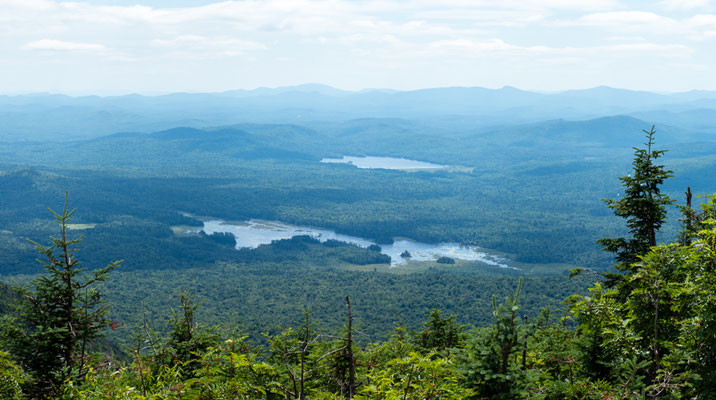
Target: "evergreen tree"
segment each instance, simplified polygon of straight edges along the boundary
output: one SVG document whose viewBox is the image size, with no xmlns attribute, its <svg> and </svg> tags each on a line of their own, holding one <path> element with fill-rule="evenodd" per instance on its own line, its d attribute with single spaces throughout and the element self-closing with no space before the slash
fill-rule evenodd
<svg viewBox="0 0 716 400">
<path fill-rule="evenodd" d="M 693 237 L 697 234 L 698 230 L 697 226 L 698 226 L 699 219 L 698 215 L 692 205 L 692 200 L 693 196 L 690 187 L 687 187 L 687 191 L 685 192 L 686 204 L 687 205 L 679 207 L 682 215 L 681 221 L 681 231 L 679 234 L 678 243 L 684 246 L 690 246 L 692 242 Z"/>
<path fill-rule="evenodd" d="M 625 219 L 631 237 L 623 238 L 605 238 L 598 240 L 599 244 L 603 245 L 605 250 L 615 253 L 617 264 L 615 268 L 620 271 L 629 274 L 634 273 L 633 267 L 642 255 L 648 253 L 651 247 L 656 246 L 656 237 L 657 233 L 666 219 L 667 214 L 665 206 L 674 203 L 667 195 L 661 193 L 660 187 L 666 179 L 672 176 L 672 171 L 667 170 L 656 162 L 667 150 L 653 150 L 655 130 L 653 126 L 649 131 L 643 130 L 647 137 L 646 148 L 634 148 L 633 173 L 619 178 L 625 190 L 625 196 L 619 199 L 604 199 L 608 207 L 612 209 L 615 215 Z M 621 280 L 620 275 L 616 274 L 608 274 L 611 286 Z"/>
<path fill-rule="evenodd" d="M 451 315 L 446 318 L 442 318 L 442 314 L 439 309 L 435 309 L 430 312 L 428 320 L 423 323 L 424 327 L 423 331 L 419 332 L 414 339 L 417 346 L 422 349 L 428 351 L 435 351 L 439 352 L 451 348 L 460 346 L 464 340 L 465 332 L 465 327 L 456 323 L 457 315 Z"/>
<path fill-rule="evenodd" d="M 269 363 L 276 365 L 281 378 L 275 384 L 283 393 L 286 400 L 304 400 L 309 398 L 319 379 L 319 361 L 324 358 L 320 350 L 321 344 L 320 340 L 321 336 L 315 329 L 315 323 L 311 322 L 309 310 L 307 308 L 304 312 L 304 322 L 298 329 L 288 328 L 278 335 L 272 336 L 267 336 L 270 348 Z"/>
<path fill-rule="evenodd" d="M 170 322 L 170 330 L 168 342 L 167 341 L 169 352 L 164 355 L 169 357 L 168 364 L 178 365 L 181 369 L 183 376 L 186 378 L 192 377 L 194 372 L 199 366 L 199 362 L 202 354 L 206 352 L 209 348 L 218 344 L 219 337 L 214 328 L 204 326 L 195 321 L 195 313 L 199 305 L 194 303 L 194 298 L 186 293 L 180 292 L 180 303 L 181 309 L 174 313 Z"/>
<path fill-rule="evenodd" d="M 519 298 L 521 294 L 523 280 L 520 278 L 517 288 L 502 304 L 498 305 L 493 295 L 493 310 L 494 324 L 473 339 L 462 353 L 464 371 L 466 375 L 466 386 L 474 390 L 476 394 L 470 399 L 514 399 L 526 397 L 525 384 L 526 386 L 525 357 L 524 351 L 529 327 L 518 315 L 521 307 Z M 523 359 L 518 360 L 521 354 Z"/>
<path fill-rule="evenodd" d="M 98 284 L 106 279 L 108 273 L 122 262 L 114 262 L 103 268 L 86 273 L 86 268 L 79 268 L 80 261 L 74 257 L 74 246 L 83 238 L 69 239 L 67 233 L 67 225 L 75 210 L 68 210 L 68 199 L 66 194 L 64 208 L 60 214 L 50 210 L 60 227 L 60 238 L 51 237 L 52 245 L 46 246 L 33 242 L 46 261 L 37 260 L 45 267 L 46 273 L 30 283 L 32 288 L 19 287 L 21 315 L 19 319 L 6 317 L 0 327 L 0 336 L 4 345 L 27 373 L 30 378 L 26 384 L 26 392 L 37 398 L 53 398 L 58 394 L 63 383 L 69 379 L 82 380 L 84 376 L 83 367 L 87 357 L 87 345 L 99 337 L 103 328 L 107 326 L 105 316 L 108 310 Z"/>
</svg>

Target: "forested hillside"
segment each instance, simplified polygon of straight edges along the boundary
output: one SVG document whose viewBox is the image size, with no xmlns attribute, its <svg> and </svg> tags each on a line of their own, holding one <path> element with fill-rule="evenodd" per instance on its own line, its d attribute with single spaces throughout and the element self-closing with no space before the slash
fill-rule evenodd
<svg viewBox="0 0 716 400">
<path fill-rule="evenodd" d="M 485 272 L 476 280 L 474 267 L 406 274 L 348 270 L 332 267 L 344 253 L 331 251 L 344 248 L 381 254 L 373 250 L 300 236 L 242 253 L 254 257 L 236 264 L 221 261 L 208 268 L 142 272 L 141 281 L 118 269 L 123 261 L 109 262 L 106 267 L 83 270 L 77 250 L 85 244 L 73 234 L 79 228 L 67 204 L 54 215 L 56 233 L 49 248 L 35 242 L 45 271 L 13 294 L 0 284 L 0 305 L 7 314 L 0 325 L 3 350 L 0 354 L 0 394 L 8 399 L 176 399 L 426 399 L 554 399 L 713 398 L 716 351 L 716 302 L 713 295 L 716 259 L 716 195 L 695 209 L 690 188 L 682 207 L 678 239 L 658 246 L 657 234 L 667 218 L 668 206 L 674 202 L 661 188 L 673 173 L 659 163 L 665 152 L 655 148 L 652 129 L 643 148 L 635 148 L 632 172 L 620 178 L 624 195 L 606 201 L 609 208 L 627 224 L 624 236 L 600 239 L 600 243 L 617 258 L 612 271 L 577 268 L 567 277 L 518 278 L 525 271 L 515 270 Z M 106 332 L 114 343 L 125 343 L 125 355 L 115 353 L 100 339 Z M 167 300 L 178 286 L 183 288 L 170 303 L 156 302 L 138 307 L 147 295 Z M 219 315 L 221 307 L 235 310 L 240 318 L 207 319 L 201 315 Z M 389 316 L 415 316 L 414 309 L 423 311 L 423 326 Z M 301 254 L 332 262 L 307 268 Z M 207 243 L 226 247 L 226 237 L 209 238 L 199 235 Z M 210 285 L 216 297 L 187 295 L 200 292 Z M 387 322 L 395 326 L 386 339 L 379 336 Z M 124 247 L 127 260 L 137 254 L 132 244 Z M 295 307 L 283 310 L 281 298 L 291 298 Z M 561 306 L 551 302 L 557 297 L 566 298 Z M 253 316 L 239 308 L 255 307 Z M 133 320 L 131 328 L 116 322 Z M 256 330 L 266 333 L 257 341 Z"/>
<path fill-rule="evenodd" d="M 301 341 L 296 332 L 307 308 L 321 340 L 317 340 L 320 376 L 331 376 L 328 352 L 333 355 L 346 320 L 345 297 L 350 296 L 355 324 L 355 358 L 364 380 L 356 394 L 373 398 L 390 388 L 375 386 L 398 361 L 440 369 L 440 380 L 455 398 L 487 396 L 471 377 L 466 363 L 494 332 L 493 294 L 500 300 L 514 292 L 521 280 L 519 339 L 529 342 L 519 393 L 557 398 L 581 386 L 601 395 L 639 387 L 620 379 L 623 369 L 581 365 L 587 328 L 582 307 L 564 300 L 572 295 L 587 296 L 595 281 L 617 282 L 607 274 L 616 259 L 595 240 L 627 236 L 629 230 L 603 203 L 602 198 L 625 198 L 618 177 L 629 175 L 631 147 L 643 148 L 642 128 L 651 125 L 637 117 L 679 121 L 709 105 L 710 99 L 630 93 L 611 108 L 630 115 L 610 115 L 584 104 L 608 103 L 615 94 L 609 90 L 565 93 L 555 97 L 510 91 L 440 90 L 403 94 L 367 93 L 357 96 L 314 88 L 270 94 L 181 95 L 156 98 L 43 98 L 13 106 L 0 152 L 0 280 L 33 288 L 44 270 L 32 241 L 44 243 L 58 232 L 46 209 L 60 210 L 66 192 L 77 211 L 67 225 L 69 238 L 83 237 L 77 256 L 89 273 L 116 260 L 124 260 L 99 287 L 107 307 L 105 340 L 88 347 L 122 361 L 128 369 L 117 372 L 118 388 L 131 384 L 145 397 L 185 384 L 193 396 L 221 396 L 216 392 L 197 394 L 199 376 L 165 357 L 194 357 L 183 349 L 175 316 L 182 292 L 200 306 L 190 321 L 217 330 L 201 345 L 217 349 L 223 339 L 242 343 L 236 356 L 268 370 L 262 384 L 240 381 L 246 391 L 290 398 L 280 351 L 296 355 L 278 340 Z M 655 232 L 653 244 L 667 244 L 684 237 L 680 216 L 687 186 L 693 191 L 692 208 L 697 209 L 709 199 L 697 195 L 716 192 L 713 126 L 706 117 L 701 124 L 660 125 L 654 138 L 669 150 L 658 159 L 674 174 L 658 187 L 676 201 L 663 204 L 669 215 Z M 217 220 L 238 228 L 258 219 L 266 229 L 292 224 L 299 233 L 241 248 L 234 234 L 204 232 L 206 222 Z M 432 353 L 421 341 L 426 316 L 440 308 L 454 330 L 464 325 L 456 351 Z M 345 156 L 384 156 L 433 163 L 437 168 L 426 170 L 367 168 L 320 161 Z M 20 111 L 46 101 L 48 130 L 38 130 L 37 140 L 14 140 L 11 134 L 35 129 Z M 456 252 L 419 260 L 407 252 L 391 258 L 380 248 L 403 241 Z M 625 326 L 624 336 L 599 344 L 599 349 L 634 354 L 638 335 Z M 335 376 L 329 381 L 309 383 L 304 394 L 314 399 L 342 395 Z M 0 286 L 0 311 L 16 315 L 23 298 Z M 544 369 L 557 356 L 546 351 L 555 334 L 566 344 L 564 364 Z M 463 115 L 446 115 L 447 106 L 425 113 L 424 105 L 466 99 Z M 371 245 L 324 239 L 311 230 L 351 236 Z M 612 317 L 631 321 L 624 292 Z M 310 100 L 310 111 L 277 111 L 276 107 Z M 459 246 L 487 254 L 492 258 L 460 259 Z M 390 378 L 408 399 L 415 381 Z M 233 106 L 250 103 L 262 112 L 232 115 Z M 100 376 L 78 390 L 92 392 L 109 383 Z M 659 372 L 648 370 L 641 381 L 644 388 L 658 381 Z M 510 109 L 518 97 L 525 108 L 520 118 L 511 118 Z M 199 119 L 182 121 L 212 104 L 219 108 Z M 27 389 L 36 378 L 31 375 L 10 374 Z M 74 113 L 98 112 L 99 117 L 80 123 Z M 152 374 L 145 383 L 133 381 L 138 370 Z M 372 101 L 386 101 L 385 115 L 377 112 Z M 671 106 L 687 111 L 663 114 L 655 110 Z M 576 106 L 568 113 L 554 111 L 570 101 Z M 569 279 L 569 270 L 576 266 L 587 272 Z M 209 374 L 217 385 L 229 384 L 218 376 Z M 346 103 L 366 106 L 346 112 Z M 478 92 L 487 97 L 472 105 Z M 141 346 L 140 357 L 128 349 Z M 539 317 L 547 306 L 551 317 Z M 144 103 L 150 115 L 135 106 Z M 61 115 L 69 125 L 56 124 Z M 697 388 L 696 379 L 684 387 Z M 583 119 L 564 120 L 569 114 Z"/>
<path fill-rule="evenodd" d="M 637 131 L 647 123 L 624 116 L 576 122 L 551 121 L 471 133 L 469 124 L 434 129 L 438 121 L 361 120 L 310 128 L 293 125 L 244 125 L 239 127 L 203 130 L 180 128 L 149 134 L 118 134 L 91 140 L 54 143 L 10 143 L 0 155 L 0 180 L 5 200 L 0 216 L 8 239 L 4 245 L 11 262 L 2 273 L 31 272 L 34 266 L 23 237 L 46 237 L 41 220 L 44 206 L 55 204 L 67 188 L 81 212 L 79 223 L 98 224 L 85 235 L 116 235 L 141 246 L 167 249 L 143 254 L 157 253 L 153 266 L 174 265 L 182 261 L 162 259 L 161 253 L 172 253 L 171 226 L 200 224 L 180 215 L 180 211 L 233 221 L 257 218 L 324 228 L 379 241 L 402 237 L 429 243 L 454 242 L 475 245 L 509 254 L 518 262 L 578 264 L 604 270 L 611 263 L 592 238 L 618 232 L 619 228 L 604 209 L 599 199 L 613 196 L 619 191 L 615 177 L 627 172 L 629 147 L 641 143 Z M 716 188 L 713 174 L 706 173 L 715 163 L 710 135 L 668 127 L 659 128 L 659 138 L 671 145 L 664 161 L 677 175 L 664 189 L 675 197 L 689 184 L 698 195 Z M 320 163 L 321 158 L 343 154 L 402 157 L 471 168 L 457 171 L 410 172 L 380 169 L 360 169 L 347 165 Z M 663 242 L 673 238 L 677 228 L 672 218 L 663 229 Z M 181 258 L 189 260 L 205 257 L 183 253 Z M 104 252 L 91 250 L 90 258 L 101 257 Z M 104 238 L 93 241 L 109 248 Z"/>
</svg>

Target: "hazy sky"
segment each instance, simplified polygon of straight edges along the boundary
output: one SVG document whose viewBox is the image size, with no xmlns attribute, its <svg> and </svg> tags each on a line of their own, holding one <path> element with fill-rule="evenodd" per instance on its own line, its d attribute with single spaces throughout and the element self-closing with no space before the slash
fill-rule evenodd
<svg viewBox="0 0 716 400">
<path fill-rule="evenodd" d="M 102 93 L 194 91 L 219 91 L 241 88 L 270 87 L 316 82 L 351 90 L 378 87 L 404 89 L 445 86 L 481 86 L 495 88 L 507 85 L 533 90 L 559 90 L 603 85 L 657 91 L 716 90 L 716 0 L 621 1 L 617 0 L 440 0 L 244 0 L 240 1 L 164 0 L 158 1 L 124 0 L 59 1 L 45 0 L 0 0 L 0 93 L 43 91 L 71 93 Z"/>
</svg>

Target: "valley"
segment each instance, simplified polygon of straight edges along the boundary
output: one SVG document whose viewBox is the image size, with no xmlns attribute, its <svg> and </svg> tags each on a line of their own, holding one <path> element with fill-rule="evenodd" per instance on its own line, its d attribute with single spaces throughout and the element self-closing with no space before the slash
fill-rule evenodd
<svg viewBox="0 0 716 400">
<path fill-rule="evenodd" d="M 46 208 L 58 209 L 66 189 L 76 210 L 71 233 L 84 236 L 81 258 L 90 269 L 124 258 L 112 287 L 112 316 L 124 327 L 111 335 L 117 341 L 134 325 L 140 308 L 157 318 L 159 330 L 167 329 L 161 312 L 181 288 L 224 306 L 208 310 L 206 322 L 233 320 L 247 328 L 253 340 L 261 341 L 261 332 L 294 322 L 309 297 L 319 287 L 336 298 L 310 301 L 326 329 L 339 323 L 326 302 L 338 304 L 347 282 L 370 280 L 369 289 L 351 293 L 357 304 L 364 304 L 373 325 L 371 338 L 379 338 L 392 328 L 396 315 L 413 329 L 430 308 L 438 306 L 459 314 L 465 323 L 479 326 L 489 321 L 475 292 L 505 293 L 516 276 L 530 277 L 528 289 L 541 294 L 524 305 L 527 313 L 534 316 L 546 304 L 558 309 L 566 296 L 586 288 L 594 279 L 568 280 L 567 270 L 576 266 L 608 271 L 613 261 L 594 241 L 624 232 L 621 224 L 599 200 L 619 195 L 619 177 L 628 172 L 631 150 L 643 141 L 640 131 L 653 123 L 624 115 L 598 116 L 589 119 L 528 121 L 518 118 L 466 114 L 461 116 L 400 111 L 379 119 L 373 111 L 362 111 L 371 118 L 350 119 L 352 111 L 328 115 L 333 106 L 319 100 L 327 95 L 295 88 L 314 109 L 311 120 L 291 118 L 276 110 L 295 95 L 276 94 L 277 98 L 251 97 L 251 104 L 274 114 L 279 123 L 267 123 L 260 112 L 252 116 L 207 113 L 201 127 L 183 127 L 185 115 L 178 106 L 166 115 L 170 130 L 152 130 L 153 121 L 134 115 L 143 132 L 107 134 L 107 130 L 84 129 L 71 108 L 63 109 L 76 129 L 93 137 L 78 138 L 59 130 L 40 140 L 16 141 L 6 136 L 0 152 L 2 281 L 26 280 L 42 270 L 26 237 L 40 242 L 54 232 Z M 664 190 L 678 200 L 688 185 L 698 194 L 716 191 L 716 176 L 703 172 L 716 166 L 714 131 L 707 127 L 663 125 L 657 126 L 657 144 L 669 149 L 663 160 L 676 176 L 665 183 Z M 130 109 L 135 99 L 58 99 L 75 103 L 92 102 L 101 108 L 121 100 Z M 671 217 L 661 231 L 660 241 L 671 241 L 679 229 L 678 217 Z M 264 296 L 287 283 L 286 295 L 266 303 L 244 299 Z M 442 101 L 452 89 L 422 95 L 427 105 Z M 494 107 L 512 102 L 510 92 L 494 91 Z M 207 107 L 197 102 L 205 97 L 186 95 L 178 103 Z M 159 107 L 168 97 L 146 98 L 141 101 Z M 205 95 L 222 103 L 216 112 L 232 102 L 219 95 Z M 229 295 L 240 284 L 248 297 Z M 391 96 L 392 105 L 409 98 L 408 94 Z M 404 300 L 380 300 L 401 292 Z M 433 286 L 434 279 L 447 279 L 451 284 Z M 29 119 L 15 129 L 32 129 Z M 587 101 L 582 111 L 569 114 L 587 116 Z M 264 313 L 274 313 L 273 319 L 258 318 Z M 624 112 L 639 110 L 625 103 Z M 436 299 L 450 296 L 454 304 Z M 229 305 L 222 296 L 236 300 Z M 127 128 L 115 123 L 115 131 Z"/>
</svg>

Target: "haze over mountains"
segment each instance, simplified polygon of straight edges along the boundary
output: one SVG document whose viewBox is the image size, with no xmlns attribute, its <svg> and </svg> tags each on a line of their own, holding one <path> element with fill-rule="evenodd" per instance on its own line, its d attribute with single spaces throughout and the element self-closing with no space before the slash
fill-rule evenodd
<svg viewBox="0 0 716 400">
<path fill-rule="evenodd" d="M 334 122 L 362 118 L 397 118 L 422 121 L 431 120 L 446 128 L 467 122 L 472 132 L 508 125 L 531 123 L 555 119 L 584 120 L 617 115 L 628 115 L 658 126 L 677 126 L 692 133 L 710 133 L 716 125 L 716 92 L 704 91 L 664 94 L 600 87 L 554 93 L 529 92 L 509 87 L 490 89 L 475 87 L 459 87 L 401 91 L 374 89 L 352 92 L 316 84 L 298 86 L 229 91 L 218 93 L 176 93 L 158 96 L 127 95 L 106 97 L 92 96 L 74 97 L 56 94 L 40 94 L 0 97 L 0 141 L 35 141 L 91 138 L 119 132 L 151 132 L 178 127 L 206 127 L 232 125 L 238 123 L 297 123 L 308 126 L 320 126 L 321 122 Z"/>
<path fill-rule="evenodd" d="M 23 211 L 27 198 L 50 199 L 63 193 L 63 187 L 77 185 L 73 191 L 91 190 L 97 196 L 97 181 L 107 193 L 98 204 L 94 197 L 86 199 L 86 209 L 117 210 L 122 215 L 150 216 L 189 211 L 226 219 L 267 218 L 374 239 L 408 237 L 426 242 L 457 242 L 475 244 L 514 255 L 518 261 L 576 263 L 577 261 L 594 267 L 608 267 L 608 258 L 593 241 L 617 227 L 600 200 L 618 193 L 618 177 L 627 173 L 634 146 L 644 143 L 642 131 L 656 125 L 658 147 L 670 149 L 664 159 L 676 176 L 665 184 L 670 194 L 678 197 L 688 185 L 698 194 L 716 190 L 716 178 L 708 171 L 716 165 L 716 92 L 692 91 L 670 95 L 599 87 L 551 94 L 522 91 L 511 87 L 494 90 L 484 88 L 437 88 L 409 92 L 374 90 L 347 92 L 319 84 L 269 89 L 227 91 L 222 93 L 176 93 L 162 96 L 73 97 L 51 94 L 0 97 L 0 181 L 21 191 L 14 193 L 15 208 L 6 210 L 6 222 L 13 224 L 36 215 Z M 465 168 L 458 171 L 406 173 L 386 170 L 360 171 L 348 165 L 326 165 L 319 162 L 324 157 L 356 156 L 397 157 Z M 178 191 L 155 188 L 155 183 L 191 177 L 194 181 L 175 181 Z M 46 183 L 52 175 L 69 179 L 66 184 L 54 186 L 52 196 Z M 565 247 L 563 241 L 578 234 L 571 247 Z M 676 227 L 676 220 L 664 229 L 669 236 Z M 96 220 L 117 219 L 114 211 Z M 25 169 L 46 171 L 27 175 Z M 29 175 L 31 184 L 18 184 Z"/>
</svg>

